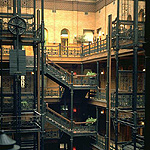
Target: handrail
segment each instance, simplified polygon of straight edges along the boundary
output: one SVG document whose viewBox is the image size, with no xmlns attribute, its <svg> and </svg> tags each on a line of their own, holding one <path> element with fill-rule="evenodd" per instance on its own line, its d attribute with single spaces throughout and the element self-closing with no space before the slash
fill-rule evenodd
<svg viewBox="0 0 150 150">
<path fill-rule="evenodd" d="M 71 121 L 63 116 L 52 109 L 47 106 L 46 109 L 50 111 L 56 115 L 70 123 L 71 123 Z M 92 122 L 77 122 L 73 121 L 74 124 L 77 125 L 85 124 L 90 123 L 94 123 Z"/>
<path fill-rule="evenodd" d="M 53 62 L 53 61 L 48 58 L 48 56 L 46 56 L 48 61 L 49 61 L 56 66 L 68 74 L 70 75 L 72 74 L 57 64 Z"/>
<path fill-rule="evenodd" d="M 81 48 L 81 46 L 63 46 L 61 47 L 68 48 Z"/>
<path fill-rule="evenodd" d="M 96 77 L 96 75 L 74 75 L 74 77 Z"/>
<path fill-rule="evenodd" d="M 48 45 L 50 46 L 46 46 L 46 48 L 49 47 L 58 47 L 60 45 Z"/>
<path fill-rule="evenodd" d="M 50 111 L 56 115 L 70 123 L 71 123 L 71 121 L 58 113 L 52 109 L 47 106 L 46 109 Z"/>
</svg>

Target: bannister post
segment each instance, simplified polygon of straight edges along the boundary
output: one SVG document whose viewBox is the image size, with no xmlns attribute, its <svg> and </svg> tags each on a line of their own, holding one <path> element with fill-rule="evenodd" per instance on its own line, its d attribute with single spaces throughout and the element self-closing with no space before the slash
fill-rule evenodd
<svg viewBox="0 0 150 150">
<path fill-rule="evenodd" d="M 59 57 L 61 57 L 61 43 L 59 43 Z"/>
<path fill-rule="evenodd" d="M 83 75 L 84 69 L 83 63 L 81 63 L 81 75 Z M 81 77 L 81 86 L 83 84 L 82 81 L 83 81 L 83 77 Z"/>
<path fill-rule="evenodd" d="M 90 48 L 91 50 L 90 45 L 90 41 L 89 44 L 89 55 L 90 53 Z"/>
<path fill-rule="evenodd" d="M 73 71 L 71 71 L 71 140 L 70 138 L 71 144 L 71 150 L 73 150 Z"/>
<path fill-rule="evenodd" d="M 96 105 L 96 130 L 97 134 L 96 135 L 96 145 L 98 142 L 98 107 Z"/>
<path fill-rule="evenodd" d="M 67 58 L 69 53 L 68 45 L 67 48 Z"/>
<path fill-rule="evenodd" d="M 83 44 L 82 42 L 81 49 L 81 57 L 83 57 Z"/>
<path fill-rule="evenodd" d="M 100 77 L 99 70 L 99 61 L 97 61 L 97 97 L 99 100 L 99 90 L 98 89 L 100 84 L 99 81 L 100 83 L 99 75 Z"/>
<path fill-rule="evenodd" d="M 100 44 L 99 48 L 100 46 L 99 51 L 101 51 L 101 47 L 102 43 L 100 38 Z"/>
<path fill-rule="evenodd" d="M 59 99 L 61 96 L 61 89 L 59 85 Z"/>
<path fill-rule="evenodd" d="M 97 52 L 99 52 L 99 39 L 97 39 Z"/>
</svg>

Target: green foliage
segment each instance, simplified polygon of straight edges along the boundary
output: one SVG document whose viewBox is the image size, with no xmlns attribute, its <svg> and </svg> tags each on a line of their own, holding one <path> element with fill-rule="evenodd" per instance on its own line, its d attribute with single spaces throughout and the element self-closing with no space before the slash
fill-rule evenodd
<svg viewBox="0 0 150 150">
<path fill-rule="evenodd" d="M 95 119 L 91 117 L 87 119 L 86 122 L 90 122 L 91 123 L 87 123 L 85 124 L 89 126 L 93 124 L 98 120 L 96 119 Z"/>
<path fill-rule="evenodd" d="M 79 35 L 79 36 L 75 38 L 76 42 L 81 43 L 82 43 L 86 42 L 85 35 Z"/>
<path fill-rule="evenodd" d="M 97 74 L 91 71 L 88 71 L 86 75 L 88 76 L 92 76 Z"/>
<path fill-rule="evenodd" d="M 26 101 L 22 101 L 21 103 L 23 107 L 28 107 L 28 102 Z"/>
</svg>

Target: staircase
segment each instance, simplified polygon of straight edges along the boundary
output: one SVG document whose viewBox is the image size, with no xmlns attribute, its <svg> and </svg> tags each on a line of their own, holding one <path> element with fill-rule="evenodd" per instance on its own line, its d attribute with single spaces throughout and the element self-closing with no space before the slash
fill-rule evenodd
<svg viewBox="0 0 150 150">
<path fill-rule="evenodd" d="M 95 75 L 88 76 L 86 75 L 73 75 L 73 71 L 72 73 L 70 73 L 66 70 L 57 64 L 56 64 L 47 58 L 45 65 L 45 70 L 44 68 L 45 74 L 46 76 L 54 81 L 61 86 L 65 88 L 67 88 L 71 89 L 71 84 L 73 84 L 73 88 L 76 89 L 83 89 L 81 90 L 85 89 L 86 90 L 91 89 L 95 89 L 97 84 L 97 76 Z"/>
<path fill-rule="evenodd" d="M 73 121 L 73 127 L 71 130 L 71 121 L 58 113 L 51 109 L 52 108 L 47 107 L 46 112 L 46 121 L 51 124 L 58 128 L 62 131 L 69 135 L 73 134 L 73 136 L 86 136 L 95 135 L 96 133 L 96 126 L 92 124 L 94 123 L 92 122 L 77 122 Z"/>
<path fill-rule="evenodd" d="M 70 87 L 71 81 L 71 73 L 70 73 L 66 70 L 64 69 L 60 66 L 49 60 L 48 59 L 45 65 L 45 67 L 44 71 L 45 69 L 45 74 L 46 76 L 54 81 L 60 85 L 66 88 L 66 87 L 70 88 L 71 86 Z"/>
</svg>

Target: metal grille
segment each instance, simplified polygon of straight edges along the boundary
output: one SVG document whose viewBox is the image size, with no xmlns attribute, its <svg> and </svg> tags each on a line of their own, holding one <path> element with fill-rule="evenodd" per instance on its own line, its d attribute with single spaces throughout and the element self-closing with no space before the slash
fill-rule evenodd
<svg viewBox="0 0 150 150">
<path fill-rule="evenodd" d="M 3 92 L 12 92 L 13 90 L 13 77 L 11 76 L 6 76 L 8 75 L 4 76 L 3 77 L 2 83 L 3 85 Z"/>
<path fill-rule="evenodd" d="M 132 74 L 130 73 L 120 73 L 119 76 L 119 90 L 129 90 L 129 87 L 132 88 Z"/>
</svg>

